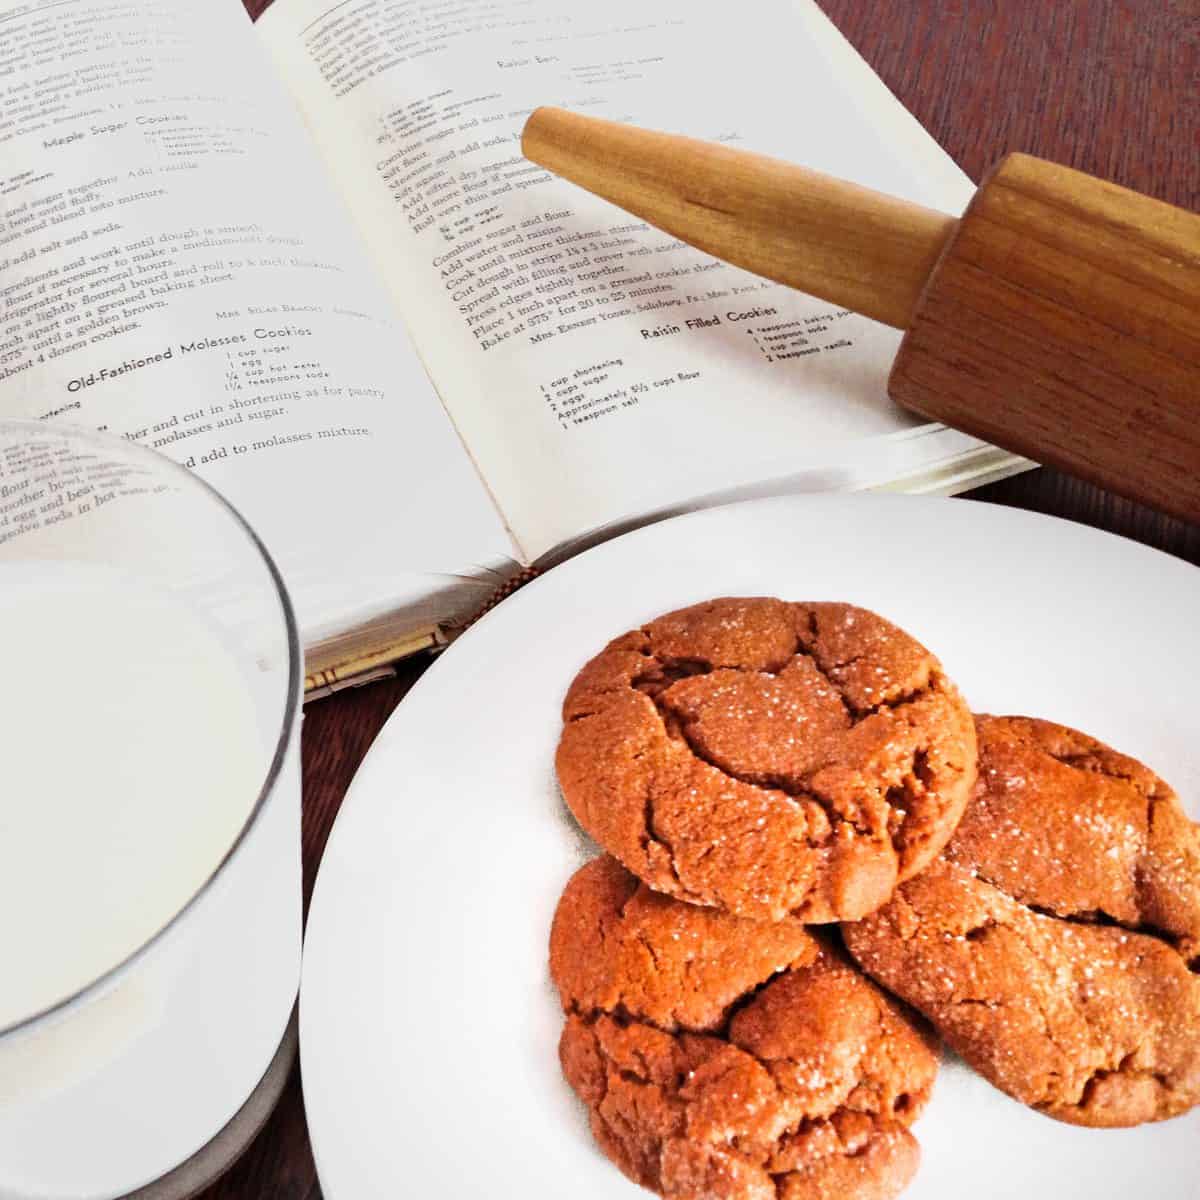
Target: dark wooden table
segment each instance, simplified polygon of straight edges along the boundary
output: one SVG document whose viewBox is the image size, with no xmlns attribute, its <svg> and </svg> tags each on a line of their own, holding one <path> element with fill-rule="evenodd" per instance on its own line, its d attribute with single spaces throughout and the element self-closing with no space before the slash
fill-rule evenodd
<svg viewBox="0 0 1200 1200">
<path fill-rule="evenodd" d="M 820 0 L 823 8 L 882 78 L 974 180 L 1008 150 L 1022 150 L 1077 167 L 1184 207 L 1200 211 L 1200 0 L 916 0 L 880 5 L 877 0 Z M 323 846 L 347 786 L 380 727 L 425 667 L 420 661 L 404 668 L 398 679 L 315 703 L 307 711 L 303 737 L 305 872 L 309 890 Z M 968 493 L 971 499 L 1051 513 L 1120 533 L 1200 564 L 1200 528 L 1176 522 L 1047 469 Z M 304 1121 L 298 1073 L 294 1073 L 279 1108 L 243 1159 L 200 1200 L 312 1200 L 320 1195 Z M 270 0 L 244 0 L 254 17 Z"/>
</svg>

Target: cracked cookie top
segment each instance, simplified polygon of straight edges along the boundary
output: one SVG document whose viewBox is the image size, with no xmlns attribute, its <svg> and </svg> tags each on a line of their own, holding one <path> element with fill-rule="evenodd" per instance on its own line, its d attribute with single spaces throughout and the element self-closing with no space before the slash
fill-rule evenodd
<svg viewBox="0 0 1200 1200">
<path fill-rule="evenodd" d="M 713 906 L 756 919 L 778 920 L 791 914 L 808 923 L 854 920 L 884 904 L 897 885 L 933 861 L 955 829 L 975 777 L 975 734 L 969 711 L 935 657 L 914 639 L 879 616 L 850 605 L 725 598 L 670 613 L 613 641 L 580 672 L 566 695 L 556 766 L 566 803 L 587 832 L 652 888 L 695 904 Z"/>
<path fill-rule="evenodd" d="M 1200 827 L 1187 818 L 1173 790 L 1144 765 L 1075 730 L 1043 720 L 980 715 L 976 719 L 980 761 L 979 784 L 946 854 L 949 859 L 998 887 L 1015 900 L 1048 915 L 1148 929 L 1169 940 L 1188 959 L 1200 957 Z"/>
<path fill-rule="evenodd" d="M 1171 789 L 1145 766 L 1074 730 L 1025 717 L 980 717 L 978 721 L 980 766 L 976 793 L 941 861 L 901 888 L 885 909 L 843 930 L 847 945 L 864 969 L 928 1016 L 953 1048 L 1000 1089 L 1056 1118 L 1090 1126 L 1129 1125 L 1176 1115 L 1200 1102 L 1200 828 L 1188 820 Z"/>
<path fill-rule="evenodd" d="M 707 1033 L 726 1024 L 732 1006 L 761 982 L 793 965 L 811 964 L 821 948 L 802 923 L 791 917 L 775 923 L 758 923 L 715 910 L 684 904 L 647 888 L 607 854 L 587 864 L 573 876 L 560 899 L 551 929 L 550 966 L 565 1011 L 625 1013 L 671 1032 L 681 1029 Z"/>
<path fill-rule="evenodd" d="M 559 1047 L 565 1078 L 590 1110 L 592 1130 L 601 1148 L 631 1179 L 674 1200 L 884 1200 L 897 1194 L 914 1174 L 920 1150 L 908 1129 L 929 1098 L 937 1068 L 936 1049 L 899 1006 L 860 974 L 836 948 L 789 918 L 777 924 L 758 923 L 680 903 L 652 892 L 606 855 L 584 866 L 569 882 L 556 912 L 551 938 L 551 969 L 567 1018 Z"/>
</svg>

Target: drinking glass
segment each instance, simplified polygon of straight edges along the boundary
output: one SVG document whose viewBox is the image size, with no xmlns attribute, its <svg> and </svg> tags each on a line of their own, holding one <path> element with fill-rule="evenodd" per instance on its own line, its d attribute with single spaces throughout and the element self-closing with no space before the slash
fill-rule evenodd
<svg viewBox="0 0 1200 1200">
<path fill-rule="evenodd" d="M 301 935 L 299 721 L 302 663 L 293 613 L 279 573 L 251 528 L 218 494 L 188 471 L 148 449 L 93 432 L 40 422 L 0 422 L 0 863 L 0 1200 L 106 1200 L 153 1184 L 212 1141 L 257 1088 L 284 1039 L 298 987 Z"/>
</svg>

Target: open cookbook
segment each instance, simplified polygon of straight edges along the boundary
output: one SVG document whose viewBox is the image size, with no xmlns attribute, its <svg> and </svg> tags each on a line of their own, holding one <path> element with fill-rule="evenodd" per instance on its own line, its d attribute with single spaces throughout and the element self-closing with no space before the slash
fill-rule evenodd
<svg viewBox="0 0 1200 1200">
<path fill-rule="evenodd" d="M 370 676 L 390 659 L 440 641 L 515 572 L 656 516 L 744 496 L 787 491 L 878 488 L 950 492 L 1003 476 L 1028 464 L 959 433 L 900 412 L 884 392 L 900 333 L 711 259 L 529 163 L 520 155 L 519 130 L 534 107 L 550 104 L 769 153 L 955 214 L 973 188 L 809 0 L 744 0 L 733 8 L 681 0 L 616 0 L 590 7 L 559 0 L 279 0 L 253 25 L 237 0 L 0 0 L 0 415 L 95 426 L 164 452 L 211 481 L 245 515 L 277 560 L 299 613 L 311 693 Z"/>
</svg>

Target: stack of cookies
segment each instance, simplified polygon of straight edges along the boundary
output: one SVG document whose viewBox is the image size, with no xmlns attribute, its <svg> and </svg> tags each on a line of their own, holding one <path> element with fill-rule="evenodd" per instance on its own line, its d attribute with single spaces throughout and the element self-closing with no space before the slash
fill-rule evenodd
<svg viewBox="0 0 1200 1200">
<path fill-rule="evenodd" d="M 1051 1117 L 1091 1126 L 1122 1126 L 1174 1116 L 1200 1102 L 1200 828 L 1187 819 L 1173 791 L 1144 766 L 1073 730 L 1031 718 L 974 716 L 931 652 L 882 617 L 847 604 L 720 599 L 668 614 L 615 640 L 581 670 L 566 696 L 556 766 L 567 806 L 606 853 L 575 873 L 558 904 L 551 933 L 550 968 L 567 1018 L 559 1050 L 565 1078 L 587 1106 L 598 1145 L 630 1178 L 672 1200 L 884 1200 L 900 1192 L 918 1169 L 918 1146 L 909 1128 L 930 1096 L 938 1062 L 936 1034 L 998 1088 Z"/>
</svg>

